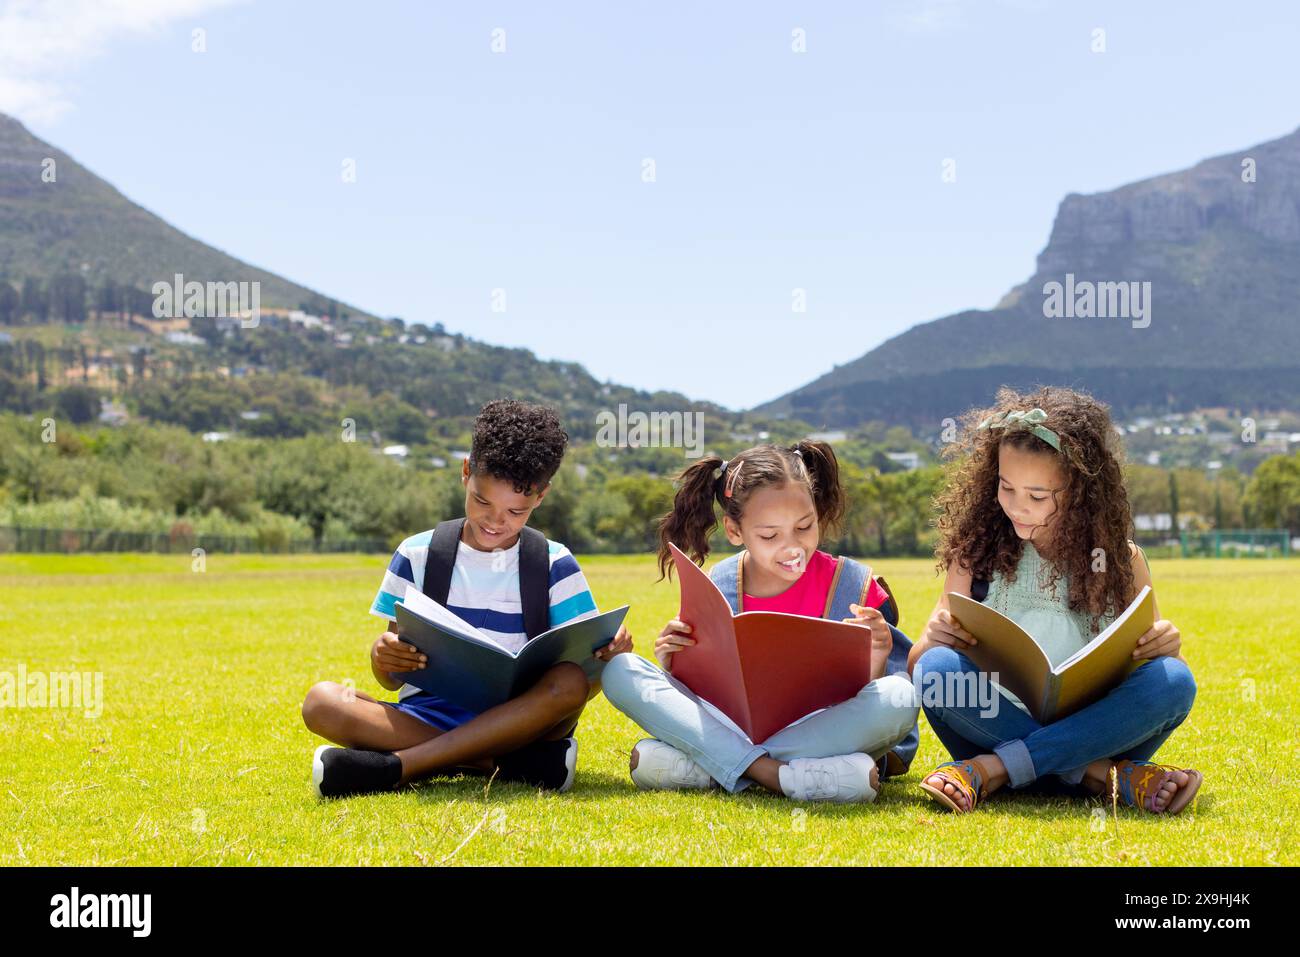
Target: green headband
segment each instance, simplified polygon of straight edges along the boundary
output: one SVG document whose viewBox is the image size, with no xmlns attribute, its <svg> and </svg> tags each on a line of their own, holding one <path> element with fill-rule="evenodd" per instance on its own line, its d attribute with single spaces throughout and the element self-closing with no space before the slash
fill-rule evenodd
<svg viewBox="0 0 1300 957">
<path fill-rule="evenodd" d="M 996 413 L 987 417 L 977 426 L 977 430 L 1005 428 L 1009 430 L 1027 430 L 1052 447 L 1059 453 L 1061 449 L 1059 437 L 1056 433 L 1041 424 L 1046 421 L 1047 414 L 1041 407 L 1026 411 L 1013 411 Z"/>
</svg>

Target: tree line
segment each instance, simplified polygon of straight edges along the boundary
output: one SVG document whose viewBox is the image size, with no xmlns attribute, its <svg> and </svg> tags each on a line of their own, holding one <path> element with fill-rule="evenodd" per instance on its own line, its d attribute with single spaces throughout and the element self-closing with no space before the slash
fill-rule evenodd
<svg viewBox="0 0 1300 957">
<path fill-rule="evenodd" d="M 243 437 L 212 443 L 179 426 L 134 423 L 118 428 L 76 426 L 4 413 L 0 417 L 0 526 L 81 528 L 169 534 L 180 528 L 194 533 L 248 536 L 273 549 L 289 541 L 310 539 L 322 543 L 368 539 L 393 547 L 405 537 L 464 513 L 459 461 L 437 466 L 428 460 L 396 460 L 362 438 L 348 442 L 339 434 L 315 434 L 286 439 Z M 576 442 L 533 520 L 536 527 L 579 552 L 646 552 L 657 546 L 657 520 L 670 507 L 674 490 L 670 461 L 680 467 L 682 458 L 637 458 L 647 450 L 612 450 Z M 1204 528 L 1273 527 L 1300 534 L 1300 455 L 1268 458 L 1249 479 L 1232 473 L 1212 482 L 1193 470 L 1167 471 L 1144 465 L 1129 465 L 1128 486 L 1135 511 L 1179 513 Z M 822 546 L 832 552 L 883 557 L 934 553 L 934 497 L 946 478 L 943 465 L 891 472 L 845 460 L 842 471 L 850 505 L 842 534 Z M 719 551 L 729 548 L 719 530 L 714 542 Z"/>
</svg>

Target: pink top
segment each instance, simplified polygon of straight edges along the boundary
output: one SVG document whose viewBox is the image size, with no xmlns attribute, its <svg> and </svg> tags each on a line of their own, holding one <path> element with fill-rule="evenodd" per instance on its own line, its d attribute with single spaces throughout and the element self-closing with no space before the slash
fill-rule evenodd
<svg viewBox="0 0 1300 957">
<path fill-rule="evenodd" d="M 817 618 L 823 615 L 836 565 L 836 559 L 824 551 L 819 550 L 813 553 L 802 576 L 784 591 L 774 596 L 760 597 L 744 594 L 743 611 L 772 611 Z M 865 604 L 877 609 L 888 599 L 888 595 L 876 580 L 872 579 L 867 594 Z"/>
</svg>

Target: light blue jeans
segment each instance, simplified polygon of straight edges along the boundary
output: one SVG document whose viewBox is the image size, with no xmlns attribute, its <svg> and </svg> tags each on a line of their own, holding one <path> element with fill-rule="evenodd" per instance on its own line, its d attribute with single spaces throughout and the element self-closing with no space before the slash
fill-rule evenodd
<svg viewBox="0 0 1300 957">
<path fill-rule="evenodd" d="M 753 783 L 742 775 L 753 762 L 764 755 L 784 762 L 796 758 L 815 758 L 862 752 L 877 760 L 907 736 L 918 719 L 919 707 L 912 684 L 904 675 L 889 675 L 868 684 L 853 697 L 783 729 L 758 745 L 717 719 L 685 685 L 634 652 L 616 655 L 605 667 L 602 677 L 603 693 L 614 706 L 652 736 L 688 754 L 729 792 L 738 792 Z"/>
<path fill-rule="evenodd" d="M 1050 774 L 1072 788 L 1079 786 L 1087 765 L 1097 759 L 1147 761 L 1190 713 L 1197 686 L 1186 663 L 1166 655 L 1144 662 L 1104 698 L 1062 719 L 1043 726 L 1001 694 L 995 716 L 970 701 L 932 701 L 927 687 L 940 687 L 938 679 L 947 674 L 979 675 L 979 669 L 969 658 L 951 648 L 938 645 L 925 651 L 915 665 L 913 679 L 931 726 L 954 759 L 965 760 L 980 754 L 995 753 L 1006 767 L 1011 788 L 1023 788 Z"/>
</svg>

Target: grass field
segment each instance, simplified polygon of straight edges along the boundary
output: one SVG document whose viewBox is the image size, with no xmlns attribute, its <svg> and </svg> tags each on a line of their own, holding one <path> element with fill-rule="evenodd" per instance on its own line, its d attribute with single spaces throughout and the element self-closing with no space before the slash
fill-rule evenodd
<svg viewBox="0 0 1300 957">
<path fill-rule="evenodd" d="M 367 611 L 385 564 L 375 556 L 209 556 L 206 571 L 193 573 L 188 556 L 92 556 L 0 556 L 0 672 L 103 672 L 102 715 L 66 708 L 0 708 L 0 864 L 724 864 L 1296 864 L 1297 813 L 1290 763 L 1299 757 L 1296 697 L 1300 660 L 1300 560 L 1192 560 L 1154 563 L 1161 611 L 1179 625 L 1199 687 L 1195 708 L 1158 756 L 1166 762 L 1201 768 L 1207 776 L 1196 804 L 1179 817 L 1163 818 L 1089 801 L 1001 793 L 971 815 L 951 816 L 923 797 L 916 783 L 946 755 L 922 717 L 921 750 L 910 774 L 887 784 L 874 806 L 801 805 L 759 793 L 639 793 L 627 779 L 627 750 L 641 735 L 600 697 L 582 718 L 578 778 L 572 791 L 560 796 L 474 778 L 438 778 L 398 793 L 323 803 L 309 789 L 311 751 L 320 742 L 304 728 L 298 711 L 305 690 L 318 679 L 355 680 L 357 688 L 379 694 L 368 669 L 367 648 L 379 630 Z M 580 558 L 601 607 L 631 602 L 630 627 L 643 653 L 676 606 L 676 585 L 656 584 L 649 557 Z M 936 599 L 938 584 L 927 561 L 881 563 L 903 607 L 903 630 L 914 634 Z"/>
</svg>

